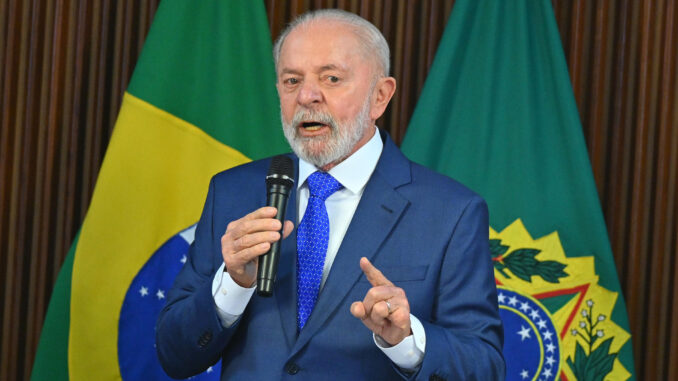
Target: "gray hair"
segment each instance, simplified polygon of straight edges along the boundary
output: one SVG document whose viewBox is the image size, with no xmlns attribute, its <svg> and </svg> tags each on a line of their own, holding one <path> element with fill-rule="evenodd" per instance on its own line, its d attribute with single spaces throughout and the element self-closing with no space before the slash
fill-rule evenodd
<svg viewBox="0 0 678 381">
<path fill-rule="evenodd" d="M 284 41 L 291 31 L 300 26 L 308 25 L 315 21 L 334 21 L 342 23 L 352 28 L 355 34 L 361 42 L 366 56 L 376 55 L 375 59 L 379 69 L 382 71 L 383 76 L 388 76 L 390 71 L 390 52 L 388 44 L 386 40 L 378 28 L 371 23 L 356 14 L 337 9 L 322 9 L 305 13 L 299 16 L 286 27 L 276 41 L 274 45 L 273 52 L 276 68 L 277 70 L 281 51 Z"/>
</svg>

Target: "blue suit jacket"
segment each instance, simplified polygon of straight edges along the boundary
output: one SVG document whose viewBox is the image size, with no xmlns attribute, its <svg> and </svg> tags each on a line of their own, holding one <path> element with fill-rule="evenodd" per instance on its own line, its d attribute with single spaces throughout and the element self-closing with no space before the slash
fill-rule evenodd
<svg viewBox="0 0 678 381">
<path fill-rule="evenodd" d="M 296 229 L 283 243 L 274 295 L 270 299 L 254 295 L 240 319 L 231 328 L 224 328 L 219 320 L 211 291 L 213 276 L 222 263 L 220 239 L 228 223 L 264 205 L 266 198 L 264 179 L 271 159 L 249 163 L 218 174 L 212 180 L 187 263 L 178 276 L 157 322 L 157 350 L 164 368 L 172 377 L 183 378 L 201 372 L 222 358 L 222 380 L 310 379 L 315 380 L 388 380 L 406 378 L 374 344 L 371 332 L 348 311 L 352 302 L 363 299 L 370 286 L 359 268 L 359 259 L 365 256 L 394 283 L 406 292 L 412 313 L 420 319 L 426 331 L 425 357 L 418 372 L 409 377 L 413 379 L 486 380 L 503 379 L 502 334 L 488 242 L 488 217 L 486 204 L 481 198 L 455 181 L 407 160 L 386 134 L 381 132 L 385 148 L 367 185 L 312 314 L 303 330 L 296 333 Z M 296 192 L 292 192 L 286 219 L 296 221 Z"/>
</svg>

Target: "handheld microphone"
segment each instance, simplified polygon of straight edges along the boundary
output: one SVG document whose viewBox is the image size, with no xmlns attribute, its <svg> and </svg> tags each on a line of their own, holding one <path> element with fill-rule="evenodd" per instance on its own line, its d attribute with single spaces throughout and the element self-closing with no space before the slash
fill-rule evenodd
<svg viewBox="0 0 678 381">
<path fill-rule="evenodd" d="M 294 185 L 294 163 L 290 157 L 282 155 L 273 157 L 266 179 L 267 191 L 267 206 L 273 206 L 278 210 L 275 218 L 281 221 L 280 240 L 272 243 L 268 252 L 258 258 L 257 291 L 258 295 L 268 297 L 272 295 L 276 276 L 280 253 L 280 247 L 282 240 L 285 213 L 290 191 Z"/>
</svg>

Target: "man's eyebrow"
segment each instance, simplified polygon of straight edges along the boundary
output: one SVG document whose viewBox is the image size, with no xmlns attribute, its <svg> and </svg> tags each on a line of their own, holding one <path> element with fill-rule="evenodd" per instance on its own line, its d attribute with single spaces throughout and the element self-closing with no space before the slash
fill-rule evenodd
<svg viewBox="0 0 678 381">
<path fill-rule="evenodd" d="M 281 70 L 281 74 L 292 74 L 299 75 L 302 74 L 298 71 L 293 69 L 285 68 Z"/>
</svg>

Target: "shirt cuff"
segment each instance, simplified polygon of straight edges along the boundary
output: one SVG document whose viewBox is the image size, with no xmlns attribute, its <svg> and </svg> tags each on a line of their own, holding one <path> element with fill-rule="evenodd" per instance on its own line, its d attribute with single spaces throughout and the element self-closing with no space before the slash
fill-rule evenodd
<svg viewBox="0 0 678 381">
<path fill-rule="evenodd" d="M 410 314 L 412 335 L 408 336 L 395 346 L 388 344 L 384 339 L 373 333 L 374 342 L 391 361 L 400 368 L 407 371 L 415 371 L 421 364 L 423 360 L 425 352 L 425 346 L 426 342 L 425 331 L 422 324 L 414 315 Z"/>
<path fill-rule="evenodd" d="M 217 313 L 224 327 L 228 328 L 234 324 L 243 313 L 253 294 L 256 288 L 256 285 L 249 288 L 242 287 L 235 283 L 228 272 L 225 272 L 225 263 L 220 266 L 213 279 L 212 286 L 212 294 L 215 302 Z"/>
</svg>

